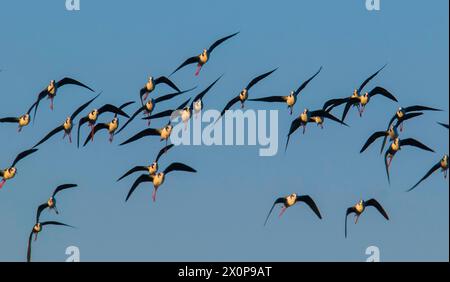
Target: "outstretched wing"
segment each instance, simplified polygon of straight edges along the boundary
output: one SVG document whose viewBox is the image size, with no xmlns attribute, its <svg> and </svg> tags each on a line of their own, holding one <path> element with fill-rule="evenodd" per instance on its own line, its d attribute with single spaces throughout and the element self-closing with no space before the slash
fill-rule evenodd
<svg viewBox="0 0 450 282">
<path fill-rule="evenodd" d="M 323 110 L 330 111 L 334 108 L 341 105 L 345 103 L 350 99 L 348 98 L 338 98 L 336 99 L 332 99 L 325 102 L 322 108 Z"/>
<path fill-rule="evenodd" d="M 121 109 L 116 107 L 116 106 L 109 104 L 107 104 L 98 109 L 98 115 L 108 112 L 113 113 L 116 115 L 120 115 L 125 117 L 128 118 L 129 118 L 128 114 L 127 114 L 122 110 Z"/>
<path fill-rule="evenodd" d="M 387 98 L 396 102 L 398 102 L 398 101 L 395 96 L 390 93 L 389 91 L 384 88 L 380 87 L 376 87 L 368 93 L 370 98 L 376 95 L 381 95 Z"/>
<path fill-rule="evenodd" d="M 154 83 L 155 85 L 163 83 L 169 86 L 176 91 L 181 92 L 180 90 L 171 80 L 164 76 L 162 76 L 156 79 L 155 79 Z"/>
<path fill-rule="evenodd" d="M 422 179 L 421 179 L 411 188 L 407 191 L 409 192 L 413 190 L 422 182 L 430 176 L 436 171 L 440 168 L 441 168 L 441 165 L 439 161 L 438 163 L 433 166 L 425 175 Z"/>
<path fill-rule="evenodd" d="M 179 70 L 184 67 L 191 64 L 198 63 L 199 63 L 199 58 L 198 56 L 194 56 L 189 58 L 181 64 L 178 68 L 173 71 L 170 75 L 171 76 Z"/>
<path fill-rule="evenodd" d="M 90 120 L 89 119 L 86 115 L 86 117 L 84 117 L 79 120 L 77 132 L 77 147 L 79 147 L 80 131 L 81 126 Z"/>
<path fill-rule="evenodd" d="M 342 117 L 342 121 L 344 121 L 351 107 L 359 102 L 359 99 L 354 97 L 348 99 L 343 112 Z"/>
<path fill-rule="evenodd" d="M 146 136 L 158 136 L 160 135 L 160 131 L 156 129 L 150 128 L 143 130 L 127 140 L 120 144 L 120 146 L 125 145 L 129 143 L 133 142 L 142 138 Z"/>
<path fill-rule="evenodd" d="M 353 207 L 349 208 L 348 208 L 346 212 L 345 221 L 345 238 L 347 238 L 347 223 L 348 215 L 353 214 L 351 213 L 356 213 L 356 209 Z"/>
<path fill-rule="evenodd" d="M 35 148 L 37 147 L 59 132 L 64 130 L 64 126 L 62 125 L 57 127 L 50 132 L 41 140 L 35 145 L 31 148 Z"/>
<path fill-rule="evenodd" d="M 358 94 L 359 92 L 360 94 L 363 89 L 367 84 L 369 82 L 377 75 L 378 75 L 379 72 L 385 68 L 387 64 L 384 65 L 384 66 L 372 75 L 365 80 L 361 85 L 358 90 Z"/>
<path fill-rule="evenodd" d="M 407 138 L 407 139 L 400 140 L 400 146 L 411 146 L 419 148 L 426 151 L 433 152 L 435 151 L 433 150 L 422 143 L 418 141 L 415 139 L 411 138 Z"/>
<path fill-rule="evenodd" d="M 195 173 L 198 172 L 194 169 L 182 163 L 176 162 L 171 164 L 164 170 L 164 174 L 167 174 L 173 171 L 182 171 Z"/>
<path fill-rule="evenodd" d="M 438 124 L 448 129 L 449 129 L 449 124 L 446 124 L 438 122 Z"/>
<path fill-rule="evenodd" d="M 36 222 L 35 222 L 36 224 L 40 222 L 40 216 L 43 210 L 46 210 L 44 209 L 48 208 L 48 204 L 47 203 L 43 203 L 45 204 L 41 204 L 37 209 L 36 216 Z"/>
<path fill-rule="evenodd" d="M 403 109 L 406 113 L 416 111 L 443 111 L 440 109 L 424 106 L 416 105 L 408 107 L 407 107 Z"/>
<path fill-rule="evenodd" d="M 7 117 L 5 118 L 0 118 L 0 123 L 15 123 L 19 122 L 19 118 L 15 117 Z"/>
<path fill-rule="evenodd" d="M 193 103 L 202 99 L 217 82 L 221 79 L 223 75 L 222 75 L 218 78 L 212 83 L 204 90 L 197 95 L 193 100 L 191 105 L 191 109 L 193 104 Z"/>
<path fill-rule="evenodd" d="M 272 70 L 259 76 L 255 78 L 247 85 L 246 90 L 250 90 L 253 86 L 277 70 L 279 68 L 276 68 Z"/>
<path fill-rule="evenodd" d="M 310 112 L 310 116 L 313 117 L 320 117 L 329 119 L 346 126 L 348 126 L 346 123 L 334 116 L 327 111 L 321 110 L 316 110 L 318 111 L 314 111 Z"/>
<path fill-rule="evenodd" d="M 144 175 L 139 176 L 133 184 L 127 196 L 125 202 L 126 200 L 127 202 L 131 195 L 140 184 L 146 182 L 151 182 L 153 181 L 153 177 L 147 174 L 142 174 Z"/>
<path fill-rule="evenodd" d="M 12 163 L 11 167 L 13 167 L 21 160 L 33 153 L 37 151 L 39 149 L 30 149 L 22 152 L 18 155 L 17 156 L 13 163 Z"/>
<path fill-rule="evenodd" d="M 314 75 L 304 82 L 302 84 L 295 92 L 295 96 L 297 97 L 298 95 L 310 82 L 312 80 L 319 74 L 322 69 L 322 65 L 319 69 Z"/>
<path fill-rule="evenodd" d="M 79 185 L 75 184 L 62 184 L 64 185 L 59 185 L 55 190 L 52 196 L 53 197 L 55 197 L 56 194 L 64 190 L 76 187 Z"/>
<path fill-rule="evenodd" d="M 139 108 L 126 122 L 117 132 L 116 134 L 120 133 L 137 115 L 145 110 L 145 106 L 143 106 Z"/>
<path fill-rule="evenodd" d="M 249 101 L 269 102 L 286 102 L 286 96 L 268 96 L 270 97 L 266 97 L 254 99 L 249 99 Z"/>
<path fill-rule="evenodd" d="M 230 39 L 230 38 L 235 36 L 236 35 L 240 33 L 238 32 L 235 33 L 220 39 L 213 43 L 208 49 L 208 53 L 210 54 L 215 48 L 228 39 Z"/>
<path fill-rule="evenodd" d="M 285 204 L 286 200 L 285 198 L 279 198 L 273 203 L 272 207 L 269 212 L 267 216 L 265 221 L 264 226 L 266 225 L 271 214 L 274 208 L 277 204 Z"/>
<path fill-rule="evenodd" d="M 160 158 L 163 154 L 168 153 L 166 152 L 174 146 L 174 144 L 171 144 L 166 146 L 160 150 L 155 161 L 156 162 L 158 162 Z"/>
<path fill-rule="evenodd" d="M 239 96 L 234 97 L 232 100 L 230 100 L 222 111 L 220 115 L 221 118 L 225 113 L 228 110 L 235 104 L 240 101 L 240 100 Z"/>
<path fill-rule="evenodd" d="M 148 169 L 147 167 L 143 166 L 136 166 L 134 167 L 128 171 L 116 181 L 118 182 L 124 178 L 136 172 L 141 171 L 147 171 Z"/>
<path fill-rule="evenodd" d="M 75 110 L 73 114 L 72 113 L 71 117 L 72 123 L 73 121 L 79 113 L 80 113 L 96 99 L 101 93 L 99 94 L 79 107 L 79 108 Z"/>
<path fill-rule="evenodd" d="M 31 262 L 31 248 L 32 240 L 33 232 L 31 231 L 29 236 L 27 250 L 27 262 Z"/>
<path fill-rule="evenodd" d="M 56 88 L 62 87 L 62 86 L 71 84 L 72 85 L 76 85 L 87 89 L 91 91 L 91 92 L 95 92 L 93 89 L 78 81 L 74 79 L 67 77 L 64 78 L 56 83 Z"/>
<path fill-rule="evenodd" d="M 369 207 L 371 206 L 376 208 L 383 216 L 384 217 L 388 220 L 389 220 L 389 216 L 388 215 L 384 209 L 378 201 L 374 199 L 369 199 L 371 200 L 366 201 L 364 205 L 367 207 Z"/>
<path fill-rule="evenodd" d="M 289 132 L 287 136 L 287 140 L 285 148 L 285 151 L 287 151 L 288 143 L 289 145 L 290 136 L 299 128 L 301 124 L 301 120 L 298 118 L 297 118 L 292 121 Z"/>
<path fill-rule="evenodd" d="M 379 138 L 384 137 L 385 137 L 389 134 L 387 132 L 383 131 L 378 131 L 380 132 L 376 132 L 370 136 L 360 151 L 360 153 L 362 153 L 375 141 Z"/>
<path fill-rule="evenodd" d="M 303 202 L 307 204 L 313 212 L 317 215 L 319 219 L 322 219 L 322 217 L 319 210 L 317 206 L 311 197 L 306 195 L 307 196 L 301 196 L 297 197 L 296 203 L 297 202 Z"/>
<path fill-rule="evenodd" d="M 86 146 L 89 141 L 92 140 L 93 136 L 99 131 L 103 129 L 109 129 L 109 125 L 104 123 L 99 123 L 101 124 L 96 124 L 92 133 L 87 136 L 85 141 L 83 145 L 83 147 Z"/>
</svg>

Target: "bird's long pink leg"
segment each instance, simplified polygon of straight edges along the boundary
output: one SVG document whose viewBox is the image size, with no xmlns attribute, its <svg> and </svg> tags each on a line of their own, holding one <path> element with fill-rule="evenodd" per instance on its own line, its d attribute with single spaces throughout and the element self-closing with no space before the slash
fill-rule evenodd
<svg viewBox="0 0 450 282">
<path fill-rule="evenodd" d="M 55 98 L 51 97 L 50 98 L 50 109 L 53 110 L 54 109 L 54 105 L 53 100 Z"/>
<path fill-rule="evenodd" d="M 149 94 L 150 93 L 146 92 L 143 97 L 143 101 L 144 103 L 147 99 Z"/>
<path fill-rule="evenodd" d="M 294 114 L 293 113 L 293 108 L 292 107 L 288 107 L 290 108 L 290 115 Z"/>
<path fill-rule="evenodd" d="M 72 132 L 68 133 L 69 143 L 72 143 L 71 133 Z"/>
<path fill-rule="evenodd" d="M 198 76 L 201 70 L 202 66 L 203 65 L 199 64 L 197 65 L 197 69 L 195 73 L 195 76 Z"/>
<path fill-rule="evenodd" d="M 359 216 L 356 216 L 355 219 L 355 224 L 359 223 L 358 222 Z"/>
<path fill-rule="evenodd" d="M 90 137 L 91 137 L 91 141 L 95 140 L 94 139 L 94 125 L 90 125 L 91 130 Z"/>
<path fill-rule="evenodd" d="M 147 122 L 147 126 L 150 126 L 151 122 L 151 119 L 148 119 Z M 146 117 L 150 117 L 150 113 L 148 112 L 145 113 Z"/>
<path fill-rule="evenodd" d="M 157 190 L 155 188 L 152 193 L 152 198 L 153 202 L 156 202 L 156 194 Z"/>
<path fill-rule="evenodd" d="M 287 208 L 285 207 L 283 207 L 279 215 L 280 218 L 282 215 L 283 215 Z"/>
<path fill-rule="evenodd" d="M 400 125 L 400 132 L 403 132 L 403 121 Z"/>
<path fill-rule="evenodd" d="M 444 173 L 444 179 L 447 179 L 448 170 L 445 170 Z"/>
<path fill-rule="evenodd" d="M 110 134 L 109 141 L 111 144 L 113 141 L 114 134 Z"/>
<path fill-rule="evenodd" d="M 19 134 L 22 130 L 22 127 L 20 125 L 18 128 L 18 129 Z"/>
<path fill-rule="evenodd" d="M 393 158 L 393 156 L 389 156 L 388 159 L 389 157 L 388 162 L 388 168 L 390 168 Z"/>
<path fill-rule="evenodd" d="M 6 182 L 5 178 L 4 180 L 3 178 L 2 181 L 0 183 L 0 189 L 2 189 L 2 188 Z"/>
<path fill-rule="evenodd" d="M 360 115 L 361 118 L 363 114 L 365 109 L 365 106 L 361 106 Z"/>
<path fill-rule="evenodd" d="M 36 241 L 38 236 L 38 233 L 35 233 L 35 236 L 34 241 Z"/>
<path fill-rule="evenodd" d="M 243 102 L 241 102 L 241 109 L 244 109 L 245 106 Z"/>
</svg>

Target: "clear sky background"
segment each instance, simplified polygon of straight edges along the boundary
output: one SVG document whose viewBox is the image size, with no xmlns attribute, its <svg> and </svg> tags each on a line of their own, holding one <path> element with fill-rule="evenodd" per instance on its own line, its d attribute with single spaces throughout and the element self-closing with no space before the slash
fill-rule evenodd
<svg viewBox="0 0 450 282">
<path fill-rule="evenodd" d="M 449 261 L 449 183 L 438 172 L 412 193 L 404 193 L 448 151 L 448 131 L 437 125 L 436 121 L 448 122 L 449 88 L 448 1 L 381 1 L 381 12 L 368 12 L 363 1 L 93 1 L 81 0 L 81 12 L 66 12 L 64 0 L 48 1 L 1 1 L 0 9 L 0 116 L 19 115 L 26 111 L 50 80 L 70 76 L 104 92 L 92 107 L 105 103 L 119 104 L 136 99 L 148 76 L 168 75 L 186 58 L 198 53 L 217 39 L 237 31 L 241 33 L 215 50 L 212 59 L 203 69 L 199 77 L 194 77 L 194 66 L 184 69 L 172 77 L 183 90 L 197 85 L 201 90 L 224 72 L 224 77 L 205 99 L 206 108 L 220 109 L 254 77 L 275 67 L 280 69 L 250 92 L 251 97 L 287 94 L 323 65 L 323 71 L 302 94 L 295 108 L 296 115 L 305 108 L 318 109 L 329 98 L 348 96 L 367 77 L 384 64 L 389 64 L 368 87 L 379 85 L 387 88 L 400 100 L 399 105 L 379 96 L 372 100 L 361 120 L 354 109 L 348 116 L 349 129 L 327 121 L 324 131 L 309 125 L 306 135 L 294 134 L 287 155 L 282 151 L 292 118 L 283 104 L 246 103 L 249 109 L 279 109 L 279 153 L 273 158 L 258 157 L 258 147 L 176 147 L 160 160 L 162 169 L 175 160 L 197 168 L 198 174 L 172 173 L 159 191 L 156 204 L 151 202 L 150 185 L 139 187 L 128 203 L 123 201 L 137 174 L 117 184 L 116 179 L 133 166 L 150 163 L 162 145 L 155 136 L 120 148 L 117 144 L 145 127 L 145 123 L 138 118 L 109 145 L 105 133 L 98 135 L 94 143 L 80 150 L 59 135 L 41 146 L 39 152 L 20 163 L 18 176 L 0 191 L 0 261 L 25 261 L 28 235 L 34 223 L 36 207 L 47 200 L 56 185 L 76 182 L 80 188 L 58 194 L 60 216 L 44 211 L 42 220 L 57 220 L 73 225 L 76 229 L 50 227 L 43 231 L 33 246 L 33 261 L 65 261 L 65 248 L 72 245 L 79 247 L 83 261 L 364 261 L 366 247 L 379 246 L 383 261 Z M 36 123 L 17 134 L 15 125 L 0 125 L 0 167 L 7 167 L 19 152 L 32 146 L 94 94 L 69 86 L 59 92 L 53 113 L 48 109 L 48 100 L 41 103 Z M 372 132 L 384 129 L 397 107 L 418 104 L 443 108 L 443 113 L 429 113 L 406 124 L 403 136 L 416 138 L 434 149 L 435 154 L 405 147 L 395 158 L 392 167 L 392 185 L 388 185 L 378 142 L 363 155 L 358 152 Z M 279 220 L 277 208 L 267 226 L 263 227 L 265 217 L 275 199 L 293 192 L 312 195 L 325 217 L 321 222 L 302 204 L 292 208 Z M 374 210 L 367 210 L 356 227 L 349 217 L 349 238 L 344 240 L 344 217 L 346 208 L 360 200 L 374 197 L 379 200 L 392 218 L 388 223 Z M 160 111 L 179 105 L 186 97 L 181 97 L 160 105 Z M 171 92 L 165 85 L 152 95 L 161 95 Z M 161 126 L 167 121 L 159 119 L 153 126 Z M 112 115 L 104 115 L 100 121 L 109 121 Z M 136 104 L 127 110 L 135 112 Z"/>
</svg>

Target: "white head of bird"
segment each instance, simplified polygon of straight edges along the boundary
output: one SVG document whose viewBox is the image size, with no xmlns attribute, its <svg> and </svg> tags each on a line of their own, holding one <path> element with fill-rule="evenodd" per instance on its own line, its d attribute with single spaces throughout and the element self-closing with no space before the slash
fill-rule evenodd
<svg viewBox="0 0 450 282">
<path fill-rule="evenodd" d="M 91 111 L 88 115 L 89 120 L 92 121 L 96 121 L 98 113 L 98 111 L 99 110 L 95 109 Z"/>
<path fill-rule="evenodd" d="M 353 92 L 352 97 L 359 97 L 359 94 L 357 89 L 356 88 Z"/>
<path fill-rule="evenodd" d="M 360 200 L 355 206 L 356 211 L 361 214 L 364 210 L 365 209 L 364 202 L 363 200 Z"/>
<path fill-rule="evenodd" d="M 52 197 L 51 196 L 47 202 L 47 205 L 51 208 L 55 206 L 55 202 L 56 202 L 54 198 Z"/>
<path fill-rule="evenodd" d="M 6 169 L 3 173 L 3 178 L 4 180 L 8 180 L 14 178 L 17 172 L 17 169 L 14 167 Z"/>
<path fill-rule="evenodd" d="M 148 79 L 149 82 L 152 82 L 153 81 L 153 77 L 151 76 L 149 76 Z"/>
<path fill-rule="evenodd" d="M 444 169 L 448 169 L 448 160 L 449 156 L 446 154 L 445 154 L 442 159 L 441 164 L 441 165 Z"/>
<path fill-rule="evenodd" d="M 49 92 L 51 94 L 55 94 L 55 80 L 51 80 L 47 88 L 47 92 Z"/>
<path fill-rule="evenodd" d="M 21 126 L 25 126 L 29 124 L 30 118 L 29 114 L 27 113 L 25 114 L 19 118 L 19 125 Z"/>
<path fill-rule="evenodd" d="M 360 101 L 362 105 L 366 105 L 369 102 L 370 98 L 369 94 L 367 91 L 365 94 L 360 97 Z"/>
<path fill-rule="evenodd" d="M 202 109 L 202 100 L 200 99 L 196 101 L 195 100 L 193 107 L 194 111 L 197 113 L 201 111 Z"/>
<path fill-rule="evenodd" d="M 39 222 L 35 224 L 33 228 L 33 232 L 37 233 L 41 231 L 41 225 Z"/>
<path fill-rule="evenodd" d="M 153 162 L 148 168 L 149 172 L 150 175 L 154 175 L 158 170 L 159 169 L 158 164 L 157 162 Z"/>
<path fill-rule="evenodd" d="M 290 195 L 286 198 L 287 202 L 287 205 L 290 206 L 294 205 L 297 199 L 297 195 L 298 194 L 294 193 Z"/>
<path fill-rule="evenodd" d="M 245 101 L 248 97 L 248 90 L 244 88 L 241 92 L 240 91 L 239 97 L 241 101 Z"/>
<path fill-rule="evenodd" d="M 161 172 L 160 172 L 156 174 L 155 174 L 153 178 L 153 184 L 156 189 L 163 184 L 163 183 L 165 179 L 165 174 Z"/>
</svg>

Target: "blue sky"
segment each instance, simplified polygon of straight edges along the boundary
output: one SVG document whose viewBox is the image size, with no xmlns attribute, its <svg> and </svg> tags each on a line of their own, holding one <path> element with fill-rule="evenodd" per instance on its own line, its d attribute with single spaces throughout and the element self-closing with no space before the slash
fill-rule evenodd
<svg viewBox="0 0 450 282">
<path fill-rule="evenodd" d="M 224 72 L 224 77 L 205 99 L 206 107 L 220 110 L 252 78 L 275 67 L 280 69 L 250 93 L 254 97 L 287 94 L 323 65 L 324 69 L 302 94 L 295 108 L 295 115 L 305 108 L 317 109 L 329 98 L 347 96 L 369 75 L 388 62 L 388 66 L 368 87 L 379 85 L 388 89 L 400 100 L 399 105 L 381 97 L 373 99 L 361 120 L 353 110 L 348 116 L 349 129 L 327 122 L 323 131 L 310 125 L 306 135 L 295 134 L 286 155 L 282 149 L 291 120 L 284 106 L 247 102 L 247 109 L 279 109 L 279 154 L 270 158 L 260 158 L 256 147 L 176 147 L 160 161 L 163 168 L 177 160 L 198 169 L 198 174 L 174 173 L 159 190 L 157 204 L 151 203 L 151 187 L 140 187 L 127 204 L 123 201 L 135 177 L 116 183 L 116 179 L 134 165 L 148 164 L 163 145 L 154 137 L 122 147 L 116 145 L 141 129 L 146 124 L 137 119 L 109 145 L 106 134 L 98 136 L 94 143 L 80 150 L 57 137 L 42 145 L 38 153 L 20 163 L 18 177 L 7 183 L 0 193 L 0 261 L 25 261 L 28 234 L 34 223 L 36 207 L 48 198 L 56 185 L 76 182 L 80 188 L 59 194 L 60 216 L 45 212 L 42 219 L 54 219 L 73 225 L 77 229 L 47 228 L 33 246 L 33 261 L 65 261 L 65 248 L 72 245 L 79 247 L 83 261 L 364 261 L 366 247 L 379 246 L 384 261 L 447 261 L 449 256 L 449 227 L 448 182 L 438 173 L 411 193 L 405 193 L 448 149 L 448 131 L 436 125 L 436 121 L 448 122 L 449 88 L 448 1 L 381 1 L 381 12 L 368 12 L 363 1 L 242 1 L 119 1 L 81 1 L 81 12 L 66 12 L 64 0 L 49 1 L 3 1 L 0 5 L 0 74 L 1 116 L 18 115 L 26 110 L 49 80 L 71 76 L 103 92 L 95 105 L 136 100 L 138 91 L 148 76 L 168 75 L 187 57 L 196 54 L 222 36 L 241 31 L 239 35 L 217 49 L 198 77 L 193 76 L 194 68 L 184 69 L 172 77 L 183 90 L 197 85 L 201 90 Z M 32 146 L 49 131 L 58 125 L 92 94 L 73 86 L 61 90 L 55 101 L 55 110 L 50 112 L 47 101 L 42 102 L 36 123 L 17 135 L 15 125 L 0 125 L 1 167 L 7 166 L 18 152 Z M 384 128 L 397 107 L 419 104 L 443 108 L 446 112 L 428 114 L 406 124 L 404 136 L 416 138 L 435 149 L 435 154 L 406 148 L 395 157 L 391 171 L 392 185 L 388 186 L 383 162 L 378 153 L 378 143 L 361 156 L 359 150 L 371 133 Z M 265 216 L 276 198 L 293 192 L 312 195 L 325 218 L 320 221 L 302 205 L 293 207 L 279 220 L 274 213 L 268 225 L 263 227 Z M 359 200 L 376 197 L 391 215 L 391 221 L 387 222 L 373 210 L 366 211 L 357 225 L 349 224 L 349 239 L 344 239 L 344 210 Z M 184 97 L 165 103 L 164 109 L 180 105 Z M 170 89 L 161 86 L 154 95 L 169 93 Z M 101 121 L 109 121 L 112 116 L 105 115 Z M 161 127 L 165 120 L 152 124 Z"/>
</svg>

